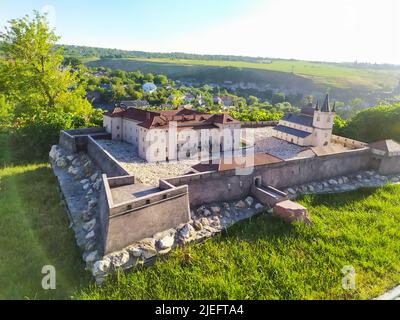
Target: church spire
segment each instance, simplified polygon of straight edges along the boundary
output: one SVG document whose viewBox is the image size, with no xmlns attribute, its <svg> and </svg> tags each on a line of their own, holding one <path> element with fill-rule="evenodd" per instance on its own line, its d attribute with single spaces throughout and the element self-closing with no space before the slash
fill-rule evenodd
<svg viewBox="0 0 400 320">
<path fill-rule="evenodd" d="M 319 111 L 320 109 L 319 105 L 319 101 L 318 99 L 316 105 L 315 110 Z"/>
<path fill-rule="evenodd" d="M 327 93 L 321 110 L 323 112 L 330 112 L 329 101 L 329 94 Z"/>
</svg>

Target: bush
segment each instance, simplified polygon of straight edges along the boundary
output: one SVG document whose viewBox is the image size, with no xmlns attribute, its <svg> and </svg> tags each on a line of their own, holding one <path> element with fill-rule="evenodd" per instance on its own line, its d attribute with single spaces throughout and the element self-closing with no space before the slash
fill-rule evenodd
<svg viewBox="0 0 400 320">
<path fill-rule="evenodd" d="M 342 136 L 344 134 L 347 123 L 344 119 L 337 115 L 336 115 L 334 119 L 333 132 L 333 134 Z"/>
<path fill-rule="evenodd" d="M 372 107 L 359 112 L 352 118 L 347 123 L 343 130 L 343 135 L 360 141 L 371 142 L 386 139 L 393 139 L 400 142 L 400 104 L 395 104 L 393 105 Z"/>
<path fill-rule="evenodd" d="M 42 113 L 37 115 L 32 118 L 22 118 L 18 119 L 16 127 L 9 132 L 11 145 L 13 152 L 13 158 L 21 162 L 46 160 L 51 146 L 58 143 L 60 131 L 64 129 L 73 129 L 86 127 L 101 126 L 103 110 L 93 110 L 89 116 L 85 116 L 77 113 Z"/>
</svg>

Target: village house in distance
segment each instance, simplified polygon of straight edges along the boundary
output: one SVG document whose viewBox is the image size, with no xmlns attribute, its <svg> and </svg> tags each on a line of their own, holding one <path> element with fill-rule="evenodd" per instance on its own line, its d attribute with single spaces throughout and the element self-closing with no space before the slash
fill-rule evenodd
<svg viewBox="0 0 400 320">
<path fill-rule="evenodd" d="M 327 146 L 331 143 L 333 124 L 335 113 L 335 102 L 331 108 L 329 101 L 329 97 L 327 93 L 321 109 L 318 102 L 314 108 L 311 104 L 301 109 L 301 113 L 298 115 L 290 113 L 285 116 L 274 129 L 274 136 L 276 137 L 301 146 L 311 146 L 316 147 Z"/>
<path fill-rule="evenodd" d="M 111 134 L 112 140 L 121 140 L 134 145 L 139 157 L 150 162 L 159 162 L 188 159 L 197 157 L 201 151 L 208 157 L 210 149 L 214 152 L 226 152 L 240 149 L 240 133 L 241 123 L 226 114 L 209 114 L 183 108 L 175 110 L 167 110 L 156 112 L 148 111 L 133 107 L 117 107 L 112 111 L 105 114 L 103 124 L 106 131 Z"/>
</svg>

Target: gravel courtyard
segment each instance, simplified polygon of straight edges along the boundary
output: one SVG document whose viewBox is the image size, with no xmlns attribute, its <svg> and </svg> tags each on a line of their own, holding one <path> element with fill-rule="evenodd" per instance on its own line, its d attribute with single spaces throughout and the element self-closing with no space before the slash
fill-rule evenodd
<svg viewBox="0 0 400 320">
<path fill-rule="evenodd" d="M 260 153 L 264 152 L 273 155 L 282 159 L 286 159 L 294 157 L 300 152 L 308 148 L 306 147 L 302 147 L 277 138 L 273 137 L 273 127 L 264 127 L 262 128 L 250 128 L 242 129 L 242 136 L 246 138 L 251 144 L 254 143 L 255 150 L 254 148 L 255 153 Z"/>
<path fill-rule="evenodd" d="M 200 161 L 194 160 L 183 160 L 178 162 L 160 163 L 149 163 L 138 157 L 134 147 L 130 144 L 121 141 L 101 140 L 95 140 L 99 144 L 115 158 L 130 173 L 135 176 L 137 182 L 158 187 L 159 179 L 182 175 L 190 171 L 192 166 L 198 163 Z"/>
<path fill-rule="evenodd" d="M 158 186 L 159 179 L 182 175 L 190 171 L 192 166 L 200 162 L 197 160 L 182 160 L 178 162 L 172 162 L 149 163 L 139 157 L 136 151 L 132 145 L 122 141 L 100 140 L 96 140 L 100 145 L 116 159 L 117 159 L 126 170 L 136 177 L 137 183 L 142 183 L 147 185 Z M 285 159 L 293 157 L 306 148 L 298 146 L 276 138 L 272 136 L 272 127 L 267 127 L 263 128 L 247 128 L 242 130 L 242 133 L 250 144 L 255 143 L 255 153 L 266 152 L 283 159 Z"/>
</svg>

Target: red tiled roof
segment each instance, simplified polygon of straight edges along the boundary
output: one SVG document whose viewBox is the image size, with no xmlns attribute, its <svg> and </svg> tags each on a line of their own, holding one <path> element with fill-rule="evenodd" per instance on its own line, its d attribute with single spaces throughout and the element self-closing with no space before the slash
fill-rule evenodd
<svg viewBox="0 0 400 320">
<path fill-rule="evenodd" d="M 105 113 L 107 116 L 116 117 L 116 116 L 131 119 L 141 123 L 138 125 L 148 129 L 153 128 L 160 128 L 167 127 L 170 121 L 176 121 L 179 128 L 180 127 L 208 127 L 212 126 L 216 123 L 223 124 L 239 124 L 240 122 L 226 114 L 212 114 L 202 113 L 198 111 L 181 108 L 174 110 L 165 110 L 157 112 L 142 110 L 143 109 L 131 108 L 125 109 L 118 107 L 112 112 Z"/>
<path fill-rule="evenodd" d="M 266 153 L 256 153 L 256 154 L 248 156 L 243 157 L 223 158 L 220 160 L 219 167 L 219 171 L 224 171 L 234 169 L 246 168 L 249 167 L 274 163 L 282 162 L 283 160 L 270 154 Z"/>
<path fill-rule="evenodd" d="M 231 117 L 230 115 L 226 114 L 214 114 L 213 118 L 214 122 L 224 124 L 237 124 L 241 122 Z"/>
<path fill-rule="evenodd" d="M 126 111 L 124 108 L 120 107 L 115 107 L 113 111 L 109 111 L 104 114 L 111 117 L 121 116 L 122 113 Z"/>
<path fill-rule="evenodd" d="M 191 167 L 199 172 L 214 171 L 223 171 L 250 167 L 281 162 L 284 160 L 267 153 L 258 153 L 256 154 L 243 157 L 239 156 L 235 157 L 224 157 L 219 159 L 219 163 L 216 163 L 211 160 L 207 162 L 202 162 Z"/>
</svg>

